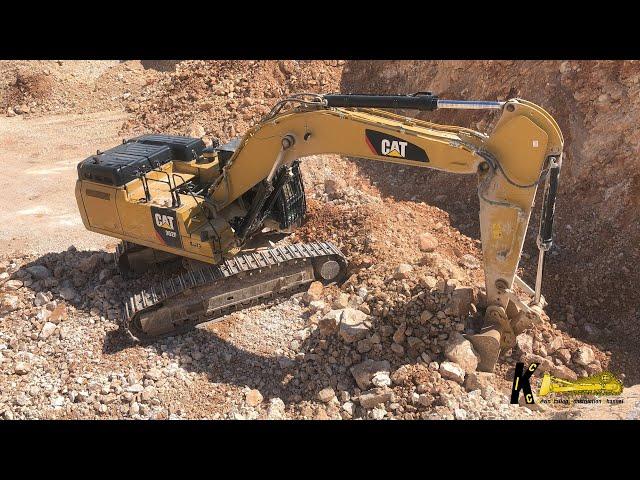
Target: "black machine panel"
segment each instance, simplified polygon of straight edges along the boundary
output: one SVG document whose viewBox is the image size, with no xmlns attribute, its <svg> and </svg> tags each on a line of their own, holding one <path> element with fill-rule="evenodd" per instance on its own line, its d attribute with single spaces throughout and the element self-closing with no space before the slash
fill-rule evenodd
<svg viewBox="0 0 640 480">
<path fill-rule="evenodd" d="M 115 186 L 121 186 L 150 171 L 170 161 L 190 161 L 200 156 L 205 146 L 201 139 L 181 136 L 157 135 L 146 135 L 129 140 L 116 147 L 89 157 L 78 164 L 78 178 Z"/>
<path fill-rule="evenodd" d="M 138 175 L 146 173 L 172 160 L 171 149 L 165 145 L 148 145 L 136 143 L 126 143 L 89 157 L 78 164 L 78 178 L 108 185 L 121 186 L 136 178 Z"/>
<path fill-rule="evenodd" d="M 145 135 L 129 140 L 129 142 L 134 142 L 152 145 L 166 145 L 171 149 L 174 160 L 183 161 L 189 161 L 194 160 L 201 156 L 205 147 L 204 143 L 201 138 L 197 138 L 182 136 L 175 136 L 167 135 L 152 134 Z"/>
<path fill-rule="evenodd" d="M 291 170 L 292 176 L 284 185 L 275 202 L 272 212 L 275 219 L 280 222 L 280 228 L 285 229 L 294 226 L 299 226 L 306 212 L 306 202 L 303 182 L 298 161 L 292 163 Z"/>
<path fill-rule="evenodd" d="M 221 170 L 231 158 L 234 154 L 237 149 L 240 145 L 242 138 L 241 136 L 237 136 L 228 142 L 215 148 L 216 153 L 217 151 L 220 168 Z"/>
</svg>

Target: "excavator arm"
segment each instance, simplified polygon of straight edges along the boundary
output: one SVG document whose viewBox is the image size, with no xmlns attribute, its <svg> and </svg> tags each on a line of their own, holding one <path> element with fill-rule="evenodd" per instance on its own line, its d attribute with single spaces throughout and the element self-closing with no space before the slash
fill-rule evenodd
<svg viewBox="0 0 640 480">
<path fill-rule="evenodd" d="M 514 325 L 538 314 L 534 308 L 543 302 L 540 293 L 544 252 L 550 248 L 554 206 L 563 148 L 563 137 L 557 124 L 547 112 L 533 103 L 517 98 L 504 102 L 442 101 L 430 93 L 411 96 L 328 95 L 322 96 L 296 96 L 278 104 L 267 118 L 250 130 L 224 168 L 220 179 L 212 186 L 209 195 L 216 208 L 222 209 L 256 185 L 261 186 L 243 225 L 236 231 L 241 240 L 251 231 L 256 214 L 273 189 L 273 179 L 279 170 L 306 156 L 321 154 L 336 154 L 465 174 L 476 174 L 478 178 L 479 211 L 488 307 L 485 316 L 486 330 L 469 337 L 483 359 L 490 370 L 501 348 L 511 348 L 515 343 Z M 387 112 L 380 108 L 407 108 L 430 111 L 440 108 L 493 109 L 502 114 L 489 136 L 467 128 L 440 125 Z M 545 191 L 538 242 L 540 257 L 535 290 L 526 285 L 516 274 L 538 184 L 545 179 Z M 527 303 L 521 301 L 513 289 L 516 284 L 533 298 Z M 295 105 L 286 111 L 288 104 Z"/>
</svg>

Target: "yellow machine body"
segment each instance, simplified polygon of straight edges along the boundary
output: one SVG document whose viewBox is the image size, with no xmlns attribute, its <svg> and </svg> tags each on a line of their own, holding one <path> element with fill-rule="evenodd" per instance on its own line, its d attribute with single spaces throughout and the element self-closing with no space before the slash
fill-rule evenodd
<svg viewBox="0 0 640 480">
<path fill-rule="evenodd" d="M 509 333 L 511 345 L 514 337 L 505 313 L 511 301 L 528 314 L 530 308 L 518 300 L 512 289 L 515 281 L 531 295 L 534 291 L 518 278 L 516 273 L 539 181 L 547 168 L 561 163 L 563 144 L 562 133 L 553 118 L 541 107 L 520 98 L 501 103 L 501 116 L 492 131 L 486 134 L 462 127 L 440 125 L 374 108 L 329 107 L 322 101 L 276 112 L 254 126 L 240 139 L 232 155 L 222 164 L 214 151 L 209 153 L 208 162 L 188 161 L 171 161 L 121 186 L 111 186 L 79 178 L 75 195 L 84 224 L 89 230 L 150 248 L 213 264 L 236 254 L 256 226 L 250 222 L 243 226 L 237 219 L 252 218 L 252 203 L 271 188 L 279 172 L 307 156 L 329 153 L 478 176 L 479 211 L 489 321 Z M 193 182 L 206 186 L 206 192 L 198 196 L 179 190 L 180 185 Z"/>
</svg>

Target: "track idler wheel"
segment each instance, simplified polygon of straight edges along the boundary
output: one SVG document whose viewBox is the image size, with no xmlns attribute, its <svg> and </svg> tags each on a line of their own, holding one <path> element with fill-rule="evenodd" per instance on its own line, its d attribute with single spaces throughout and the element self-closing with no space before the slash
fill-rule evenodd
<svg viewBox="0 0 640 480">
<path fill-rule="evenodd" d="M 346 274 L 347 262 L 342 259 L 334 260 L 336 259 L 318 259 L 313 262 L 314 269 L 314 273 L 317 279 L 326 285 L 336 282 L 341 282 L 344 278 Z"/>
</svg>

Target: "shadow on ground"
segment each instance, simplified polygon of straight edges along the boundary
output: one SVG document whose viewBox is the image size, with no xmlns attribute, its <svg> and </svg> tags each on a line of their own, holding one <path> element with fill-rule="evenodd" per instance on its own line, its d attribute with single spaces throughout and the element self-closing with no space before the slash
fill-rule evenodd
<svg viewBox="0 0 640 480">
<path fill-rule="evenodd" d="M 213 326 L 211 323 L 180 336 L 170 337 L 149 345 L 160 355 L 165 353 L 185 370 L 205 374 L 212 383 L 222 383 L 259 389 L 266 399 L 278 397 L 288 404 L 308 400 L 317 400 L 318 391 L 330 386 L 337 390 L 344 390 L 353 395 L 358 393 L 357 386 L 349 370 L 350 366 L 369 359 L 390 361 L 392 371 L 408 360 L 390 351 L 389 340 L 365 354 L 358 354 L 352 346 L 346 344 L 335 335 L 324 337 L 316 330 L 300 337 L 295 359 L 283 354 L 265 355 L 246 350 L 231 343 L 226 334 L 231 322 L 237 321 L 232 315 Z M 128 291 L 154 281 L 160 272 L 152 272 L 131 280 L 125 280 L 118 275 L 109 253 L 71 249 L 60 253 L 49 253 L 22 266 L 12 277 L 24 279 L 30 266 L 43 265 L 49 270 L 51 276 L 37 280 L 25 287 L 36 292 L 51 292 L 54 299 L 61 300 L 65 288 L 75 290 L 76 295 L 64 300 L 86 315 L 98 313 L 118 322 L 119 307 Z M 130 348 L 139 348 L 121 327 L 106 333 L 102 349 L 105 355 L 113 355 Z M 420 309 L 407 304 L 400 307 L 401 313 L 392 318 L 377 321 L 397 326 L 402 320 L 404 311 L 408 315 Z M 610 370 L 617 372 L 617 367 L 626 363 L 613 348 Z M 440 352 L 428 352 L 436 362 L 442 360 Z M 283 340 L 282 350 L 288 349 L 290 340 Z M 412 361 L 416 361 L 418 352 L 410 352 Z M 373 324 L 373 331 L 379 330 L 379 325 Z"/>
<path fill-rule="evenodd" d="M 298 338 L 299 347 L 289 354 L 259 354 L 240 347 L 227 340 L 227 331 L 236 318 L 231 317 L 201 325 L 187 333 L 144 344 L 153 348 L 160 355 L 165 353 L 173 360 L 178 360 L 181 367 L 190 372 L 204 373 L 212 383 L 222 383 L 258 389 L 266 399 L 280 397 L 286 404 L 297 403 L 304 400 L 318 401 L 318 392 L 327 387 L 347 391 L 352 396 L 360 392 L 349 368 L 368 359 L 389 361 L 392 370 L 409 360 L 395 354 L 388 348 L 376 347 L 364 354 L 357 354 L 354 345 L 347 345 L 335 334 L 328 336 L 321 335 L 318 329 Z M 135 348 L 136 342 L 121 328 L 108 333 L 105 338 L 103 352 L 109 356 L 129 348 Z M 290 341 L 283 338 L 282 345 L 273 347 L 276 351 L 288 349 Z M 191 361 L 183 363 L 184 353 L 191 355 Z M 413 362 L 417 361 L 418 352 L 411 352 Z M 267 304 L 267 308 L 283 300 L 277 299 Z M 379 324 L 373 323 L 372 330 L 378 330 Z M 194 351 L 199 352 L 198 359 L 193 356 Z"/>
<path fill-rule="evenodd" d="M 156 350 L 158 355 L 165 353 L 187 371 L 206 374 L 211 382 L 259 389 L 266 398 L 279 397 L 286 403 L 294 403 L 303 400 L 317 400 L 318 391 L 329 386 L 355 393 L 356 385 L 348 368 L 343 364 L 349 355 L 353 364 L 365 359 L 360 355 L 350 356 L 353 350 L 337 339 L 322 339 L 317 331 L 299 340 L 299 347 L 296 351 L 305 353 L 289 359 L 286 355 L 253 353 L 236 345 L 224 334 L 236 319 L 233 314 L 215 323 L 211 322 L 186 333 L 146 344 Z M 116 355 L 129 349 L 135 350 L 141 348 L 122 327 L 120 308 L 128 293 L 160 280 L 161 272 L 156 270 L 127 279 L 118 274 L 111 254 L 100 251 L 79 251 L 72 248 L 64 252 L 46 254 L 23 265 L 11 276 L 29 283 L 23 287 L 34 292 L 51 293 L 52 300 L 74 306 L 78 316 L 103 316 L 118 324 L 118 329 L 107 328 L 102 347 L 103 355 Z M 45 266 L 48 272 L 39 272 L 43 279 L 36 279 L 33 266 Z M 286 338 L 281 346 L 275 345 L 273 349 L 288 349 L 291 340 Z M 321 349 L 332 351 L 334 355 L 316 355 Z M 278 298 L 266 304 L 266 308 L 285 299 Z M 123 356 L 123 368 L 127 368 L 125 356 Z M 192 361 L 184 362 L 186 354 Z M 72 315 L 67 321 L 75 321 Z M 269 237 L 275 242 L 278 237 Z"/>
</svg>

